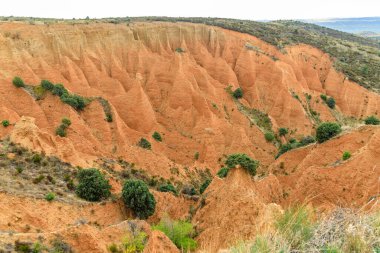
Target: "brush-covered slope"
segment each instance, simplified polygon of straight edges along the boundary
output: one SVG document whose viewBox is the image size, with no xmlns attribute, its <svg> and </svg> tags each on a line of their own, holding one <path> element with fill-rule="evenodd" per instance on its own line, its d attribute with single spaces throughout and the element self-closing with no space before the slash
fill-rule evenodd
<svg viewBox="0 0 380 253">
<path fill-rule="evenodd" d="M 358 119 L 378 112 L 380 108 L 379 96 L 350 81 L 335 70 L 330 56 L 308 45 L 287 46 L 286 54 L 269 44 L 249 35 L 198 24 L 172 23 L 86 24 L 34 25 L 2 22 L 0 38 L 0 66 L 1 118 L 17 124 L 0 130 L 3 137 L 12 132 L 12 140 L 51 154 L 57 154 L 63 159 L 77 165 L 89 165 L 98 157 L 122 157 L 126 160 L 137 164 L 151 173 L 170 177 L 169 167 L 204 166 L 216 172 L 221 157 L 232 152 L 244 152 L 259 160 L 265 168 L 272 162 L 277 151 L 275 146 L 264 139 L 263 132 L 269 129 L 259 128 L 249 120 L 247 111 L 254 109 L 268 115 L 272 125 L 270 130 L 276 132 L 278 127 L 290 128 L 291 136 L 298 138 L 313 133 L 315 125 L 322 120 L 341 120 L 349 116 Z M 43 79 L 64 84 L 69 91 L 87 97 L 101 97 L 109 101 L 113 115 L 113 122 L 106 122 L 101 103 L 96 100 L 79 113 L 49 93 L 36 101 L 29 93 L 12 85 L 12 77 L 21 76 L 27 84 L 36 85 Z M 62 117 L 69 117 L 72 122 L 65 139 L 54 135 Z M 245 109 L 239 109 L 226 89 L 242 87 L 244 94 L 241 104 Z M 337 105 L 336 110 L 330 110 L 319 97 L 322 93 L 335 98 Z M 139 148 L 136 144 L 142 136 L 152 143 L 152 151 Z M 163 137 L 163 142 L 156 142 L 151 136 L 154 131 L 160 132 Z M 34 121 L 26 120 L 20 121 L 21 116 L 33 117 Z M 198 151 L 199 159 L 193 159 Z"/>
</svg>

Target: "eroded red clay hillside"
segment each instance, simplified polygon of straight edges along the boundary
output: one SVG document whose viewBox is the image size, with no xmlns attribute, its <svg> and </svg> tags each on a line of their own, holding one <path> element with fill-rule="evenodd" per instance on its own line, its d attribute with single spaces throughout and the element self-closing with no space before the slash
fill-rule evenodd
<svg viewBox="0 0 380 253">
<path fill-rule="evenodd" d="M 158 202 L 156 212 L 147 222 L 134 222 L 149 232 L 146 252 L 176 252 L 174 245 L 163 235 L 156 231 L 150 233 L 150 226 L 167 213 L 178 220 L 193 215 L 192 222 L 197 228 L 199 249 L 214 252 L 242 240 L 252 238 L 261 227 L 272 227 L 273 217 L 289 205 L 307 202 L 325 211 L 336 205 L 347 207 L 361 207 L 379 193 L 380 129 L 375 126 L 359 127 L 361 118 L 380 112 L 380 96 L 363 88 L 336 72 L 328 55 L 307 45 L 288 46 L 284 53 L 252 36 L 208 26 L 182 23 L 156 23 L 122 24 L 30 25 L 19 23 L 0 23 L 0 120 L 7 119 L 12 123 L 8 128 L 0 127 L 0 136 L 30 149 L 54 156 L 72 164 L 85 167 L 96 166 L 99 158 L 122 159 L 148 172 L 168 179 L 185 180 L 187 171 L 197 168 L 209 168 L 214 176 L 224 161 L 224 156 L 233 153 L 245 153 L 260 162 L 259 175 L 254 179 L 241 169 L 233 169 L 226 179 L 215 177 L 205 193 L 198 202 L 166 193 L 153 192 Z M 96 205 L 80 202 L 48 203 L 18 194 L 5 193 L 1 196 L 0 229 L 16 231 L 14 235 L 1 234 L 1 242 L 28 239 L 32 241 L 42 235 L 48 239 L 58 233 L 79 252 L 104 252 L 110 243 L 121 240 L 131 226 L 126 219 L 133 218 L 118 202 Z M 250 117 L 251 108 L 269 115 L 274 133 L 281 127 L 289 128 L 288 140 L 314 134 L 319 121 L 337 121 L 346 125 L 342 135 L 322 144 L 314 144 L 288 152 L 276 160 L 277 146 L 265 140 L 263 130 Z M 106 122 L 102 104 L 94 100 L 82 111 L 78 112 L 48 92 L 41 100 L 35 100 L 29 93 L 12 85 L 13 76 L 21 76 L 27 84 L 38 85 L 42 79 L 64 84 L 69 91 L 87 97 L 101 97 L 109 101 L 113 115 L 113 122 Z M 55 131 L 64 116 L 72 121 L 65 137 L 56 136 Z M 233 89 L 241 87 L 245 95 L 237 103 L 227 91 L 230 84 Z M 332 110 L 319 98 L 323 93 L 336 99 L 336 108 Z M 142 149 L 136 144 L 142 136 L 152 143 L 152 150 Z M 114 194 L 120 194 L 121 182 L 111 179 Z M 161 133 L 163 142 L 156 142 L 151 136 L 155 130 Z M 348 150 L 353 156 L 346 161 L 341 161 L 342 153 Z M 15 208 L 23 211 L 14 213 Z"/>
</svg>

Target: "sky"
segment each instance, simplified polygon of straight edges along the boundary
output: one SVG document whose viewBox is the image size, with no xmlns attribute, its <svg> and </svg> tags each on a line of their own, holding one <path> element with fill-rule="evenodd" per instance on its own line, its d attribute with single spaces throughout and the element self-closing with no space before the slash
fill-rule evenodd
<svg viewBox="0 0 380 253">
<path fill-rule="evenodd" d="M 236 18 L 238 19 L 261 20 L 292 19 L 318 19 L 348 17 L 361 17 L 380 16 L 380 0 L 258 0 L 217 0 L 142 0 L 39 0 L 2 0 L 0 7 L 0 16 L 22 16 L 31 17 L 64 18 L 70 19 L 75 18 L 84 18 L 87 16 L 94 18 L 136 16 L 210 17 Z"/>
</svg>

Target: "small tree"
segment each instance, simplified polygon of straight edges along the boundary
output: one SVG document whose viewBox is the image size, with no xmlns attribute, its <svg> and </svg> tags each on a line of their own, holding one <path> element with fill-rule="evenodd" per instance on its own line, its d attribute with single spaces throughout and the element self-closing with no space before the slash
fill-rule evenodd
<svg viewBox="0 0 380 253">
<path fill-rule="evenodd" d="M 275 138 L 274 134 L 270 132 L 266 132 L 264 135 L 264 136 L 266 140 L 266 141 L 271 142 L 275 139 Z"/>
<path fill-rule="evenodd" d="M 371 116 L 367 117 L 364 121 L 366 125 L 378 125 L 380 124 L 380 120 L 375 116 Z"/>
<path fill-rule="evenodd" d="M 124 184 L 122 191 L 122 198 L 125 204 L 128 208 L 132 209 L 135 214 L 141 219 L 145 219 L 152 215 L 155 210 L 156 202 L 154 197 L 149 191 L 148 187 L 143 181 L 139 180 L 135 180 L 131 179 L 132 180 L 127 180 Z"/>
<path fill-rule="evenodd" d="M 78 179 L 79 183 L 76 189 L 76 193 L 79 197 L 89 201 L 97 201 L 108 198 L 111 194 L 110 190 L 111 186 L 108 181 L 99 170 L 94 168 L 88 169 L 83 169 L 79 171 L 78 175 Z"/>
<path fill-rule="evenodd" d="M 256 169 L 259 163 L 258 161 L 252 159 L 248 156 L 245 154 L 240 154 L 239 153 L 235 154 L 229 155 L 225 163 L 228 168 L 233 168 L 239 165 L 246 170 L 253 176 L 256 175 Z"/>
<path fill-rule="evenodd" d="M 243 92 L 241 88 L 240 87 L 236 89 L 233 93 L 234 98 L 239 99 L 243 97 Z"/>
<path fill-rule="evenodd" d="M 162 138 L 159 132 L 155 131 L 152 136 L 156 141 L 161 142 L 162 140 Z"/>
<path fill-rule="evenodd" d="M 137 145 L 145 149 L 151 149 L 151 143 L 147 140 L 145 138 L 141 138 Z"/>
<path fill-rule="evenodd" d="M 279 130 L 278 131 L 280 136 L 286 136 L 284 135 L 288 134 L 288 129 L 286 128 L 279 128 Z"/>
<path fill-rule="evenodd" d="M 329 108 L 334 109 L 335 107 L 336 102 L 335 102 L 334 98 L 330 97 L 329 97 L 326 102 L 326 104 L 327 104 Z"/>
<path fill-rule="evenodd" d="M 316 138 L 319 143 L 325 142 L 326 141 L 335 136 L 341 132 L 341 127 L 339 124 L 331 122 L 326 122 L 319 125 L 316 132 Z"/>
<path fill-rule="evenodd" d="M 12 84 L 19 88 L 22 87 L 26 86 L 25 85 L 24 81 L 19 77 L 18 76 L 14 77 L 14 78 L 12 82 L 14 83 Z"/>
</svg>

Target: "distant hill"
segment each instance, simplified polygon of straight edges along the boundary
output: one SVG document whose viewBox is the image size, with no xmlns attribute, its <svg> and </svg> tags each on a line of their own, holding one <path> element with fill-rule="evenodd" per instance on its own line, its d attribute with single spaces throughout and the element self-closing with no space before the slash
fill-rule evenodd
<svg viewBox="0 0 380 253">
<path fill-rule="evenodd" d="M 357 34 L 363 32 L 372 32 L 376 34 L 380 34 L 380 17 L 366 17 L 362 18 L 349 18 L 335 19 L 313 20 L 304 20 L 304 22 L 312 23 L 318 25 L 345 32 L 353 33 Z"/>
</svg>

